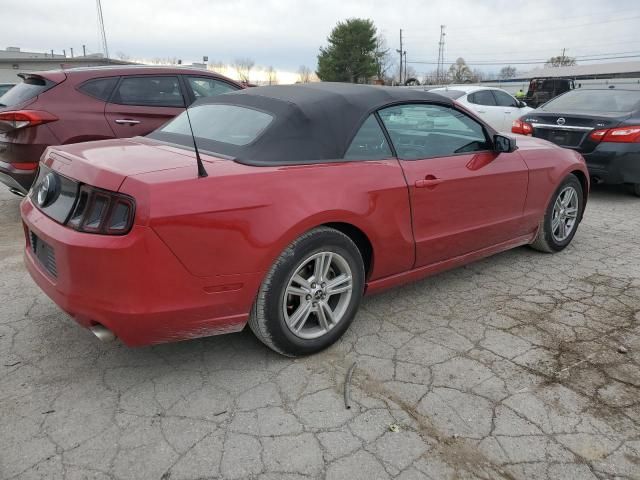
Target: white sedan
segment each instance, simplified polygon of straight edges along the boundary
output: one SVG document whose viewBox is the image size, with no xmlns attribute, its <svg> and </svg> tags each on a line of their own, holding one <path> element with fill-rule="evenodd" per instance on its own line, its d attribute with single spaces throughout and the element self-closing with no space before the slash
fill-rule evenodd
<svg viewBox="0 0 640 480">
<path fill-rule="evenodd" d="M 460 103 L 475 113 L 498 131 L 511 132 L 512 121 L 533 110 L 533 109 L 526 106 L 524 102 L 519 101 L 502 89 L 492 87 L 476 86 L 452 85 L 452 86 L 432 89 L 428 91 L 449 97 Z"/>
</svg>

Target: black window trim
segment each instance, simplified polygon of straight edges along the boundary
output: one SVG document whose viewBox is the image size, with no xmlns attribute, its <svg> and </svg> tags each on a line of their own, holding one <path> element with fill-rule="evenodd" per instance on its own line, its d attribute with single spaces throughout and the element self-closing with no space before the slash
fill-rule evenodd
<svg viewBox="0 0 640 480">
<path fill-rule="evenodd" d="M 75 86 L 75 90 L 81 94 L 105 103 L 108 103 L 115 90 L 120 82 L 121 75 L 109 75 L 97 77 L 90 78 L 86 80 Z M 80 89 L 88 83 L 98 80 L 108 79 L 110 78 L 116 78 L 116 82 L 111 91 L 106 99 L 102 99 Z"/>
<path fill-rule="evenodd" d="M 485 89 L 479 89 L 467 94 L 467 98 L 470 104 L 488 107 L 499 107 L 498 102 L 496 97 L 493 93 L 493 90 L 488 88 L 483 88 Z M 477 103 L 468 98 L 473 96 L 475 99 L 475 95 L 481 92 L 488 92 L 493 99 L 495 103 L 496 104 L 492 105 Z"/>
<path fill-rule="evenodd" d="M 185 90 L 180 73 L 170 73 L 164 74 L 152 73 L 146 73 L 148 74 L 121 75 L 119 81 L 113 89 L 110 96 L 106 102 L 117 105 L 128 106 L 148 107 L 155 108 L 179 108 L 186 109 L 185 102 L 187 98 L 185 95 Z M 144 78 L 147 77 L 174 77 L 177 79 L 183 101 L 183 106 L 167 105 L 155 105 L 143 104 L 121 103 L 115 101 L 116 93 L 124 80 L 130 78 Z"/>
<path fill-rule="evenodd" d="M 449 105 L 442 103 L 423 101 L 412 101 L 410 102 L 397 102 L 378 108 L 375 112 L 391 148 L 394 158 L 400 161 L 404 161 L 408 162 L 426 160 L 437 158 L 441 158 L 492 152 L 494 151 L 494 143 L 491 133 L 496 133 L 489 130 L 484 122 L 469 115 L 468 113 L 454 105 Z M 479 150 L 471 152 L 466 152 L 454 153 L 447 155 L 436 155 L 413 159 L 403 159 L 398 157 L 396 148 L 384 123 L 379 115 L 380 111 L 390 107 L 401 105 L 421 105 L 434 105 L 450 109 L 460 113 L 464 115 L 481 126 L 489 149 Z"/>
<path fill-rule="evenodd" d="M 516 103 L 517 106 L 517 99 L 508 93 L 501 90 L 495 89 L 490 89 L 494 98 L 497 107 L 502 108 L 516 108 L 518 107 L 513 105 L 511 106 L 502 106 L 498 104 L 499 100 L 498 101 L 498 97 L 496 94 L 498 91 L 507 95 L 513 99 Z"/>
</svg>

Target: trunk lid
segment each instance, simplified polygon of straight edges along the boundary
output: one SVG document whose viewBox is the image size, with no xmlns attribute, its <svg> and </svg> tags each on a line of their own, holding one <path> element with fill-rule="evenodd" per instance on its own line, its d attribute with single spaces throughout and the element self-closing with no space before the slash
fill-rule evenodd
<svg viewBox="0 0 640 480">
<path fill-rule="evenodd" d="M 190 151 L 168 146 L 140 137 L 132 139 L 118 139 L 72 144 L 50 148 L 44 153 L 43 160 L 44 164 L 66 177 L 97 187 L 116 192 L 127 177 L 158 171 L 192 167 L 194 179 L 197 171 L 194 153 Z"/>
<path fill-rule="evenodd" d="M 591 115 L 568 112 L 564 113 L 548 112 L 538 110 L 527 113 L 522 120 L 532 125 L 534 137 L 545 139 L 560 146 L 573 149 L 583 153 L 589 153 L 600 143 L 590 139 L 589 134 L 594 130 L 613 128 L 618 125 L 629 116 L 620 117 L 620 113 Z"/>
</svg>

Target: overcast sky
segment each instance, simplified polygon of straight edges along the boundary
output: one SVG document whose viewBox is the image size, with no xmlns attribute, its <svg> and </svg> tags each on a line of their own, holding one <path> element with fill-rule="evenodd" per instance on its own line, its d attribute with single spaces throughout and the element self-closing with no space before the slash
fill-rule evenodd
<svg viewBox="0 0 640 480">
<path fill-rule="evenodd" d="M 445 59 L 449 62 L 462 55 L 468 63 L 532 61 L 560 54 L 565 46 L 567 55 L 582 57 L 594 54 L 640 55 L 640 2 L 636 0 L 617 0 L 613 2 L 598 0 L 537 0 L 533 1 L 479 0 L 304 0 L 102 0 L 109 52 L 113 58 L 121 51 L 133 58 L 176 57 L 187 63 L 200 60 L 204 54 L 212 61 L 230 62 L 237 57 L 251 57 L 259 66 L 273 65 L 276 69 L 294 71 L 302 64 L 315 69 L 318 50 L 336 22 L 352 17 L 370 18 L 385 36 L 391 50 L 398 48 L 400 27 L 406 38 L 405 47 L 409 61 L 437 62 L 440 25 L 446 24 Z M 1 11 L 0 47 L 17 46 L 24 50 L 60 52 L 72 46 L 77 54 L 85 43 L 89 52 L 101 52 L 97 23 L 95 0 L 12 0 L 2 2 Z M 418 72 L 428 72 L 436 69 L 433 64 L 413 64 Z M 483 65 L 484 71 L 497 71 L 499 66 Z M 515 65 L 522 71 L 534 65 Z"/>
</svg>

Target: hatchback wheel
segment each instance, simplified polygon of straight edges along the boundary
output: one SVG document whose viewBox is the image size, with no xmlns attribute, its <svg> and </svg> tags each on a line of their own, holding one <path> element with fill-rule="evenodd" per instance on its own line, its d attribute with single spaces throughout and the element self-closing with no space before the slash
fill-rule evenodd
<svg viewBox="0 0 640 480">
<path fill-rule="evenodd" d="M 565 179 L 553 195 L 542 220 L 536 238 L 531 246 L 537 250 L 550 253 L 562 251 L 571 242 L 576 232 L 581 219 L 584 206 L 584 199 L 582 186 L 576 175 L 570 174 Z"/>
<path fill-rule="evenodd" d="M 261 341 L 274 350 L 288 356 L 306 355 L 322 350 L 335 342 L 347 329 L 355 316 L 363 294 L 364 284 L 364 267 L 362 257 L 357 247 L 349 237 L 335 229 L 320 227 L 304 234 L 285 249 L 269 271 L 260 288 L 249 322 L 250 328 Z"/>
</svg>

